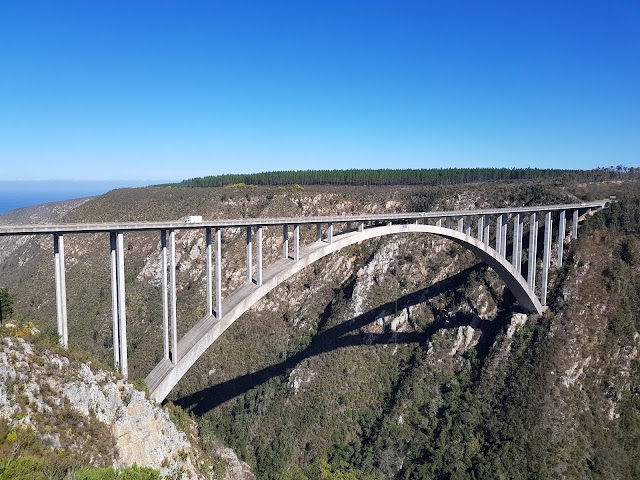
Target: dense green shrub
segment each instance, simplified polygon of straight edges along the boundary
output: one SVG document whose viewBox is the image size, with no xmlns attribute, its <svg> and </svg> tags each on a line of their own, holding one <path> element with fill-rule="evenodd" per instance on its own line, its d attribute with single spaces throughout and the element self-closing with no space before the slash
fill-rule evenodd
<svg viewBox="0 0 640 480">
<path fill-rule="evenodd" d="M 112 468 L 84 468 L 77 471 L 75 475 L 75 480 L 160 480 L 160 475 L 158 471 L 147 467 L 139 467 L 135 465 L 121 470 L 116 470 Z"/>
</svg>

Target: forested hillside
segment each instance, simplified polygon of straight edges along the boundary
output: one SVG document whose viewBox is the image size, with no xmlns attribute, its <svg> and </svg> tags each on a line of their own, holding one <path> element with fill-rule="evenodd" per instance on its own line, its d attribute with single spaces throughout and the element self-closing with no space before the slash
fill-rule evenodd
<svg viewBox="0 0 640 480">
<path fill-rule="evenodd" d="M 523 314 L 500 279 L 465 249 L 425 233 L 374 240 L 342 250 L 304 270 L 253 307 L 216 342 L 172 392 L 170 399 L 195 414 L 203 442 L 216 437 L 235 449 L 261 479 L 382 478 L 412 479 L 449 478 L 638 478 L 640 474 L 639 351 L 640 345 L 640 212 L 637 182 L 590 182 L 565 180 L 556 179 L 453 186 L 358 187 L 322 186 L 289 187 L 155 188 L 118 190 L 79 205 L 64 217 L 64 221 L 161 220 L 201 213 L 206 219 L 235 217 L 314 215 L 438 209 L 446 210 L 583 201 L 617 195 L 621 200 L 610 209 L 587 219 L 577 242 L 567 242 L 566 267 L 551 274 L 551 309 L 542 316 Z M 98 235 L 66 238 L 70 340 L 110 362 L 111 350 L 108 238 Z M 158 235 L 140 233 L 125 236 L 130 367 L 133 377 L 143 378 L 161 355 Z M 2 247 L 0 286 L 13 293 L 15 315 L 53 326 L 55 318 L 50 238 L 35 238 Z M 186 232 L 178 234 L 178 320 L 181 335 L 204 314 L 203 232 Z M 224 295 L 243 281 L 244 247 L 241 230 L 223 235 Z M 263 245 L 267 264 L 281 254 L 280 231 L 267 229 Z M 314 231 L 303 230 L 303 241 L 313 241 Z"/>
<path fill-rule="evenodd" d="M 189 179 L 173 186 L 200 187 L 218 187 L 243 184 L 248 185 L 278 186 L 285 185 L 420 185 L 452 185 L 476 182 L 553 179 L 557 181 L 584 182 L 600 182 L 608 180 L 637 179 L 640 174 L 639 169 L 620 166 L 593 170 L 573 170 L 522 168 L 447 168 L 425 169 L 366 169 L 277 171 L 247 174 L 226 174 Z"/>
</svg>

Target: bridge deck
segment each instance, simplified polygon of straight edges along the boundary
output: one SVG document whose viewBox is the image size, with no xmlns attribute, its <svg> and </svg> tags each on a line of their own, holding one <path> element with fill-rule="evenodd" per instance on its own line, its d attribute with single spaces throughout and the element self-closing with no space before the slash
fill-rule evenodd
<svg viewBox="0 0 640 480">
<path fill-rule="evenodd" d="M 89 233 L 123 231 L 137 231 L 183 229 L 220 228 L 255 226 L 267 226 L 303 224 L 389 221 L 397 221 L 485 215 L 499 215 L 499 214 L 588 209 L 593 208 L 603 208 L 610 200 L 602 200 L 572 204 L 481 209 L 461 211 L 441 211 L 398 213 L 391 213 L 333 216 L 256 218 L 250 218 L 204 221 L 200 223 L 187 223 L 179 221 L 141 222 L 85 223 L 54 224 L 40 225 L 10 225 L 0 226 L 0 236 L 9 235 L 22 235 L 64 233 Z"/>
</svg>

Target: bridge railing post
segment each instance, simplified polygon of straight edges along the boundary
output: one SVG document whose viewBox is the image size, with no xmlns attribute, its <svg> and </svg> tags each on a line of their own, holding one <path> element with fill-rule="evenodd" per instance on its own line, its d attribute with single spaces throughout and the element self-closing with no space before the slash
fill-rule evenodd
<svg viewBox="0 0 640 480">
<path fill-rule="evenodd" d="M 53 234 L 54 248 L 54 266 L 55 272 L 56 294 L 57 323 L 59 340 L 60 344 L 65 348 L 68 348 L 67 318 L 66 295 L 65 263 L 64 252 L 64 238 L 62 234 Z"/>
</svg>

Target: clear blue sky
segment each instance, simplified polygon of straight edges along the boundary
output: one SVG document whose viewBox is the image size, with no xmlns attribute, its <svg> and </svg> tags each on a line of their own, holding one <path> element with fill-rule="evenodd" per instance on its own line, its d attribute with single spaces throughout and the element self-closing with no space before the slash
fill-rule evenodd
<svg viewBox="0 0 640 480">
<path fill-rule="evenodd" d="M 53 1 L 5 0 L 0 3 L 0 161 L 3 179 L 178 179 L 221 173 L 314 168 L 367 168 L 480 166 L 586 168 L 607 165 L 640 165 L 640 0 L 578 1 L 289 1 Z"/>
</svg>

